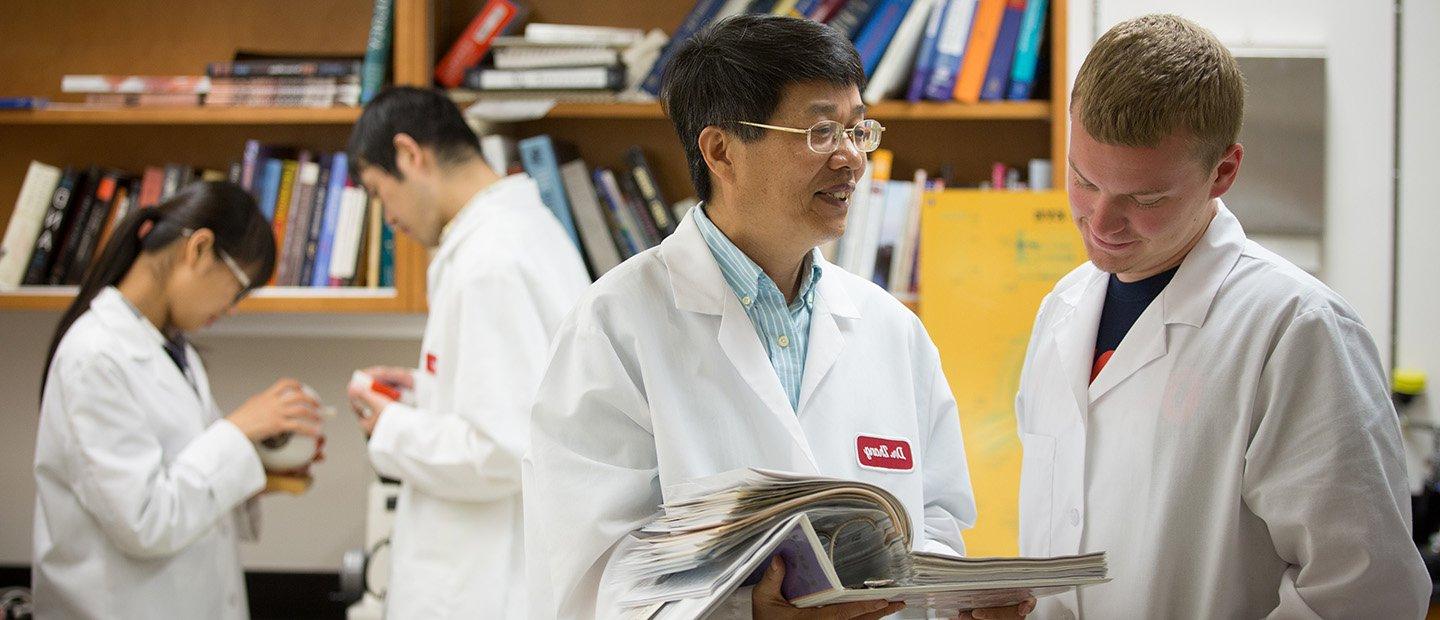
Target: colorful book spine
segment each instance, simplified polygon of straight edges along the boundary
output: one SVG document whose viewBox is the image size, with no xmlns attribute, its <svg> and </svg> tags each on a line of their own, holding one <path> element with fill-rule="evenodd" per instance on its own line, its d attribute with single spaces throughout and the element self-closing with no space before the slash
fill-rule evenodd
<svg viewBox="0 0 1440 620">
<path fill-rule="evenodd" d="M 490 48 L 494 40 L 515 17 L 517 12 L 517 6 L 509 0 L 488 0 L 472 20 L 465 30 L 437 65 L 435 71 L 435 76 L 438 83 L 447 88 L 457 88 L 464 80 L 466 70 L 478 64 Z"/>
<path fill-rule="evenodd" d="M 857 39 L 862 29 L 868 23 L 873 12 L 880 3 L 880 0 L 848 0 L 826 23 L 845 34 L 845 36 L 853 41 Z"/>
<path fill-rule="evenodd" d="M 663 238 L 673 233 L 678 223 L 674 219 L 655 179 L 654 174 L 640 147 L 634 146 L 626 151 L 626 160 L 631 169 L 636 186 L 650 213 L 651 217 Z"/>
<path fill-rule="evenodd" d="M 361 72 L 361 83 L 360 104 L 368 103 L 385 84 L 393 38 L 393 18 L 394 4 L 393 0 L 375 0 Z"/>
<path fill-rule="evenodd" d="M 383 288 L 393 288 L 395 284 L 395 258 L 396 248 L 393 228 L 382 219 L 381 226 L 380 256 L 379 263 L 379 286 Z"/>
<path fill-rule="evenodd" d="M 860 55 L 866 76 L 873 76 L 876 68 L 910 7 L 912 0 L 881 0 L 869 21 L 855 40 L 855 46 Z"/>
<path fill-rule="evenodd" d="M 977 7 L 959 76 L 953 94 L 955 100 L 965 103 L 978 103 L 981 88 L 995 45 L 1005 8 L 1006 0 L 979 0 Z"/>
<path fill-rule="evenodd" d="M 313 77 L 326 78 L 345 77 L 361 74 L 363 61 L 321 60 L 297 60 L 251 60 L 216 62 L 208 63 L 206 71 L 207 75 L 213 78 L 222 77 Z M 388 3 L 392 0 L 380 0 Z"/>
<path fill-rule="evenodd" d="M 670 60 L 681 44 L 709 23 L 725 2 L 721 0 L 698 0 L 694 6 L 664 49 L 659 58 L 641 85 L 643 91 L 657 97 L 660 93 L 662 78 Z"/>
<path fill-rule="evenodd" d="M 996 42 L 982 86 L 979 100 L 986 101 L 1003 100 L 1013 64 L 1022 19 L 1026 11 L 1026 0 L 1007 0 L 997 36 Z"/>
<path fill-rule="evenodd" d="M 906 100 L 913 103 L 922 99 L 926 85 L 934 66 L 939 36 L 946 12 L 951 5 L 956 4 L 954 1 L 942 0 L 932 11 L 927 20 L 920 50 L 916 56 L 914 67 L 906 94 Z"/>
<path fill-rule="evenodd" d="M 323 215 L 312 278 L 309 284 L 314 287 L 326 287 L 329 283 L 329 267 L 334 246 L 335 236 L 339 223 L 340 211 L 343 200 L 343 191 L 347 182 L 348 159 L 346 153 L 338 152 L 333 155 L 332 168 Z"/>
<path fill-rule="evenodd" d="M 0 289 L 12 288 L 20 285 L 44 222 L 46 213 L 54 193 L 61 180 L 62 172 L 59 168 L 36 161 L 31 161 L 23 181 L 3 239 L 0 243 Z"/>
<path fill-rule="evenodd" d="M 1036 72 L 1039 60 L 1039 52 L 1045 29 L 1045 22 L 1048 0 L 1028 0 L 1017 41 L 1017 46 L 1006 98 L 1013 100 L 1027 100 L 1032 97 Z"/>
<path fill-rule="evenodd" d="M 75 193 L 74 190 L 79 183 L 82 172 L 66 167 L 52 195 L 31 255 L 22 283 L 28 285 L 36 285 L 45 284 L 50 268 L 54 261 L 56 247 L 63 232 L 65 219 Z"/>
<path fill-rule="evenodd" d="M 104 174 L 102 178 L 97 182 L 93 202 L 84 220 L 78 223 L 78 236 L 71 265 L 64 275 L 63 280 L 65 284 L 75 285 L 80 283 L 94 256 L 105 223 L 109 218 L 115 206 L 114 200 L 121 180 L 119 172 L 112 171 Z"/>
<path fill-rule="evenodd" d="M 937 44 L 936 54 L 931 74 L 925 87 L 924 96 L 927 100 L 947 101 L 952 99 L 956 82 L 962 63 L 978 0 L 949 0 L 945 18 Z"/>
<path fill-rule="evenodd" d="M 312 202 L 307 211 L 309 213 L 302 252 L 298 258 L 299 263 L 298 276 L 293 286 L 309 286 L 314 277 L 315 267 L 323 224 L 325 206 L 329 198 L 334 155 L 326 155 L 321 160 L 321 166 Z"/>
<path fill-rule="evenodd" d="M 260 179 L 258 185 L 258 204 L 267 221 L 274 223 L 277 202 L 284 165 L 283 159 L 265 159 L 261 166 Z"/>
<path fill-rule="evenodd" d="M 559 172 L 559 159 L 554 141 L 547 135 L 539 135 L 519 141 L 518 148 L 525 171 L 535 180 L 544 203 L 551 211 L 578 248 L 582 247 L 574 222 L 570 205 Z"/>
<path fill-rule="evenodd" d="M 634 256 L 644 249 L 626 208 L 613 172 L 607 169 L 599 168 L 593 174 L 594 182 L 602 203 L 606 210 L 616 245 L 623 259 Z"/>
</svg>

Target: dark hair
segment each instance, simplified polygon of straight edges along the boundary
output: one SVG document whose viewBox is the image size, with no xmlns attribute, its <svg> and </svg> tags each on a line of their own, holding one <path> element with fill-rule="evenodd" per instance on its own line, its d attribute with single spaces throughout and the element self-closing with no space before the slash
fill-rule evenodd
<svg viewBox="0 0 1440 620">
<path fill-rule="evenodd" d="M 85 273 L 75 299 L 62 316 L 49 347 L 41 384 L 42 399 L 49 369 L 61 341 L 75 321 L 89 309 L 92 301 L 104 288 L 118 284 L 130 270 L 140 253 L 158 251 L 181 239 L 185 230 L 209 229 L 214 235 L 216 248 L 223 251 L 248 272 L 253 283 L 264 283 L 270 279 L 275 269 L 276 251 L 272 228 L 249 193 L 236 184 L 228 182 L 196 182 L 185 187 L 170 198 L 153 207 L 133 209 L 118 223 L 100 255 Z M 150 230 L 141 236 L 145 223 L 152 223 Z"/>
<path fill-rule="evenodd" d="M 351 133 L 347 149 L 352 177 L 358 179 L 360 171 L 366 165 L 375 166 L 398 178 L 403 178 L 396 164 L 394 137 L 403 133 L 414 139 L 419 145 L 433 149 L 441 163 L 456 163 L 480 156 L 481 152 L 478 138 L 465 121 L 456 105 L 442 92 L 435 89 L 408 87 L 391 87 L 385 89 L 366 105 Z"/>
<path fill-rule="evenodd" d="M 708 168 L 699 149 L 698 136 L 708 126 L 718 126 L 734 133 L 747 142 L 760 139 L 762 129 L 736 124 L 741 121 L 764 123 L 770 119 L 789 85 L 806 81 L 863 87 L 865 78 L 862 62 L 852 43 L 839 30 L 810 20 L 759 14 L 742 14 L 716 22 L 685 42 L 676 51 L 665 70 L 661 98 L 683 146 L 692 179 L 700 199 L 709 201 L 712 191 Z"/>
</svg>

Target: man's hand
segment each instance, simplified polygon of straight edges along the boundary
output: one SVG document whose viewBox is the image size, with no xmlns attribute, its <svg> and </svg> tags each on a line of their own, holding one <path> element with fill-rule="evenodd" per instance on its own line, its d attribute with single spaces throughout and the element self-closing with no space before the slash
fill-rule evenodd
<svg viewBox="0 0 1440 620">
<path fill-rule="evenodd" d="M 797 608 L 784 598 L 781 592 L 781 586 L 785 572 L 783 561 L 778 556 L 772 559 L 761 580 L 752 591 L 752 615 L 755 620 L 875 620 L 897 612 L 905 607 L 904 603 L 893 603 L 883 600 L 857 602 L 831 605 L 814 608 Z"/>
<path fill-rule="evenodd" d="M 347 394 L 353 411 L 357 416 L 357 421 L 367 438 L 372 435 L 381 415 L 386 408 L 395 401 L 364 386 L 351 385 L 347 389 Z M 400 369 L 371 368 L 364 372 L 371 373 L 377 371 L 398 371 L 404 375 L 406 385 L 414 385 L 409 373 Z M 372 378 L 378 381 L 389 382 L 376 375 L 372 374 Z M 391 377 L 400 376 L 393 373 L 386 373 Z"/>
<path fill-rule="evenodd" d="M 381 366 L 376 366 L 361 370 L 376 380 L 389 385 L 413 391 L 414 385 L 413 370 L 404 368 Z"/>
<path fill-rule="evenodd" d="M 1036 608 L 1036 599 L 1032 597 L 1014 606 L 994 608 L 979 609 L 963 612 L 959 615 L 957 620 L 1019 620 L 1024 618 Z"/>
</svg>

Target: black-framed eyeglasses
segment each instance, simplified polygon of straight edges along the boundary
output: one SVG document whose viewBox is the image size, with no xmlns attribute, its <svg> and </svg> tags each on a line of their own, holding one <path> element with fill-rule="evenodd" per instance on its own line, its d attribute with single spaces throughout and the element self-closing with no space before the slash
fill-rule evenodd
<svg viewBox="0 0 1440 620">
<path fill-rule="evenodd" d="M 857 123 L 854 127 L 847 129 L 838 121 L 826 120 L 818 122 L 807 129 L 779 126 L 743 121 L 735 121 L 739 124 L 773 130 L 807 135 L 807 146 L 814 152 L 820 154 L 832 154 L 840 148 L 842 135 L 849 137 L 859 151 L 866 153 L 875 151 L 880 145 L 882 132 L 886 129 L 875 119 L 866 119 Z"/>
</svg>

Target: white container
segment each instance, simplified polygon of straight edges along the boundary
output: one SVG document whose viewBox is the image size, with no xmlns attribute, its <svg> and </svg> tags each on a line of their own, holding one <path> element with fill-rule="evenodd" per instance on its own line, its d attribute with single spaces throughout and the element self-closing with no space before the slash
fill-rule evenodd
<svg viewBox="0 0 1440 620">
<path fill-rule="evenodd" d="M 284 472 L 299 469 L 310 463 L 315 453 L 317 442 L 315 437 L 291 433 L 284 433 L 255 443 L 256 447 L 265 470 L 271 472 Z M 334 417 L 335 413 L 333 408 L 321 406 L 322 418 Z M 319 402 L 319 396 L 310 386 L 302 386 L 303 391 Z"/>
</svg>

